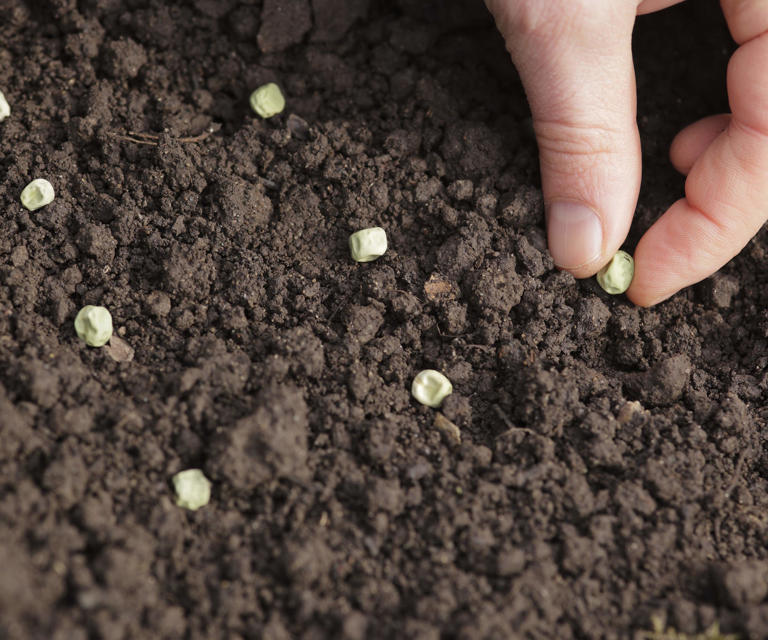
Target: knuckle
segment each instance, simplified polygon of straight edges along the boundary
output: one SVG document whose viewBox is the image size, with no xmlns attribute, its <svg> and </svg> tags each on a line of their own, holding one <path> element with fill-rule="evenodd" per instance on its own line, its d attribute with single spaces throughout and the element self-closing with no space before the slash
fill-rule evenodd
<svg viewBox="0 0 768 640">
<path fill-rule="evenodd" d="M 564 16 L 572 14 L 573 10 L 562 0 L 552 0 L 545 2 L 540 2 L 536 0 L 486 0 L 486 4 L 495 18 L 498 28 L 506 38 L 523 39 L 545 37 L 556 31 Z M 574 0 L 573 4 L 579 4 L 583 0 Z"/>
<path fill-rule="evenodd" d="M 562 156 L 600 159 L 620 153 L 618 142 L 622 137 L 622 132 L 614 127 L 599 123 L 574 123 L 558 121 L 535 121 L 534 126 L 539 147 L 541 153 L 551 157 Z"/>
<path fill-rule="evenodd" d="M 737 44 L 743 44 L 765 33 L 768 29 L 768 4 L 762 0 L 723 0 L 722 7 L 732 35 Z"/>
</svg>

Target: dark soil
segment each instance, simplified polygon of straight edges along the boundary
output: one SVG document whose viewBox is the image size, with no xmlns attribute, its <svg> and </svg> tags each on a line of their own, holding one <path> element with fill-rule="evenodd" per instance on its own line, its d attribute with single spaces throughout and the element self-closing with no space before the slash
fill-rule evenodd
<svg viewBox="0 0 768 640">
<path fill-rule="evenodd" d="M 768 637 L 768 463 L 764 443 L 768 374 L 768 236 L 762 232 L 721 274 L 647 311 L 555 270 L 546 250 L 536 152 L 522 88 L 481 3 L 325 0 L 202 0 L 174 3 L 157 0 L 10 0 L 0 4 L 0 86 L 14 109 L 0 134 L 0 638 L 61 640 L 157 638 L 384 639 L 632 638 L 651 628 L 656 614 L 686 634 L 712 626 L 753 638 Z M 682 191 L 683 181 L 667 162 L 667 147 L 675 131 L 698 117 L 727 109 L 723 74 L 732 47 L 715 2 L 700 0 L 638 21 L 636 51 L 646 179 L 628 247 Z M 84 304 L 106 305 L 125 344 L 89 349 L 73 333 L 73 315 Z M 192 514 L 175 506 L 170 477 L 197 465 L 214 481 L 212 504 Z M 445 372 L 456 388 L 439 413 L 416 404 L 408 392 L 413 375 L 427 366 Z M 354 264 L 347 253 L 348 233 L 373 224 L 387 228 L 391 250 L 375 263 Z M 267 80 L 280 83 L 289 101 L 286 113 L 263 123 L 248 109 L 249 92 Z M 58 194 L 53 204 L 30 214 L 17 201 L 23 186 L 37 176 L 50 179 Z"/>
</svg>

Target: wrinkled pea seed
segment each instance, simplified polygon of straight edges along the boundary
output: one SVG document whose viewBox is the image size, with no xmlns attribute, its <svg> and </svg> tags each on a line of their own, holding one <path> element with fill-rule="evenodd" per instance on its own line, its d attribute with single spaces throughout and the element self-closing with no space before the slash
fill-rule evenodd
<svg viewBox="0 0 768 640">
<path fill-rule="evenodd" d="M 48 180 L 42 179 L 36 179 L 29 183 L 23 190 L 20 197 L 23 206 L 29 210 L 33 211 L 51 203 L 54 199 L 55 195 L 54 188 Z"/>
<path fill-rule="evenodd" d="M 254 90 L 250 97 L 250 104 L 253 110 L 261 117 L 265 119 L 272 117 L 282 112 L 285 107 L 285 99 L 278 85 L 274 83 L 268 83 Z"/>
<path fill-rule="evenodd" d="M 112 318 L 110 312 L 104 307 L 91 305 L 87 305 L 80 310 L 77 315 L 74 322 L 75 329 L 78 337 L 91 347 L 100 347 L 107 343 L 112 336 L 113 330 Z"/>
<path fill-rule="evenodd" d="M 600 286 L 608 293 L 614 295 L 624 293 L 629 287 L 632 281 L 634 273 L 634 261 L 631 255 L 626 252 L 620 250 L 614 256 L 609 263 L 602 268 L 597 274 L 597 280 Z"/>
<path fill-rule="evenodd" d="M 434 408 L 438 408 L 446 397 L 452 393 L 453 389 L 451 383 L 445 375 L 435 370 L 428 369 L 420 372 L 416 375 L 412 383 L 411 391 L 414 398 L 422 404 Z"/>
<path fill-rule="evenodd" d="M 349 236 L 349 245 L 352 258 L 357 262 L 368 262 L 377 259 L 387 251 L 387 238 L 385 230 L 380 227 L 372 227 L 355 232 Z"/>
<path fill-rule="evenodd" d="M 192 468 L 177 473 L 172 477 L 172 481 L 176 494 L 176 502 L 177 506 L 194 511 L 208 504 L 210 500 L 211 484 L 200 469 Z"/>
</svg>

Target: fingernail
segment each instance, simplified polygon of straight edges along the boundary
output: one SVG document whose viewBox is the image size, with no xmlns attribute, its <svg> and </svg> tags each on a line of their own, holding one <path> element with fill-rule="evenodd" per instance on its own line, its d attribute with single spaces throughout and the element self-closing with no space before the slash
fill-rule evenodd
<svg viewBox="0 0 768 640">
<path fill-rule="evenodd" d="M 557 201 L 550 204 L 547 211 L 548 241 L 549 249 L 555 264 L 559 267 L 565 269 L 575 269 L 591 262 L 599 256 L 602 250 L 602 228 L 601 221 L 593 210 L 583 205 L 574 202 L 564 201 Z"/>
</svg>

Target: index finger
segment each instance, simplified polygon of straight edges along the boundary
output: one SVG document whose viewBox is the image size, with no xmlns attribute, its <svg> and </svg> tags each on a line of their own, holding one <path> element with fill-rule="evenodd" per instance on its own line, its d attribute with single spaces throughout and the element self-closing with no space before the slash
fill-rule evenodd
<svg viewBox="0 0 768 640">
<path fill-rule="evenodd" d="M 662 301 L 682 288 L 709 276 L 740 252 L 768 218 L 768 73 L 768 0 L 722 0 L 723 10 L 733 36 L 741 45 L 729 61 L 727 83 L 732 116 L 729 126 L 695 162 L 686 180 L 685 197 L 672 205 L 643 236 L 635 252 L 636 276 L 626 295 L 636 304 L 647 306 Z"/>
</svg>

